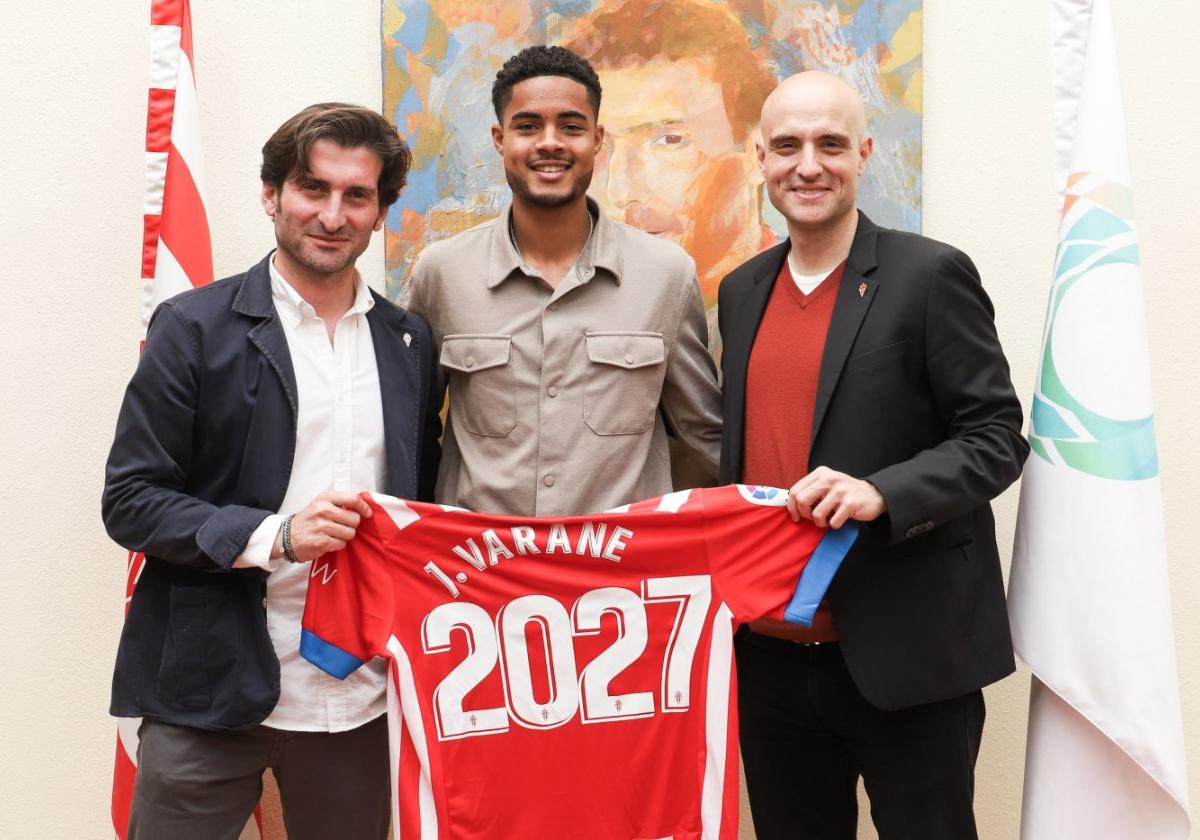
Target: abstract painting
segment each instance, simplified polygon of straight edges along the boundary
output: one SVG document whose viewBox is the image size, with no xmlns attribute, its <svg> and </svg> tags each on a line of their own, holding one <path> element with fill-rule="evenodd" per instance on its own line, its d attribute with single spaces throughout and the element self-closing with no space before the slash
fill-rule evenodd
<svg viewBox="0 0 1200 840">
<path fill-rule="evenodd" d="M 824 69 L 846 80 L 863 95 L 876 148 L 860 187 L 859 204 L 879 224 L 916 231 L 921 223 L 922 0 L 541 0 L 382 0 L 382 51 L 385 111 L 415 153 L 409 184 L 387 219 L 388 294 L 403 302 L 406 280 L 421 247 L 496 216 L 510 197 L 489 129 L 495 121 L 490 95 L 494 75 L 507 58 L 531 44 L 561 44 L 586 57 L 597 69 L 604 92 L 599 117 L 607 132 L 589 193 L 611 217 L 678 243 L 694 257 L 707 306 L 712 309 L 721 276 L 787 232 L 782 219 L 764 198 L 754 147 L 760 104 L 778 80 L 804 69 Z"/>
</svg>

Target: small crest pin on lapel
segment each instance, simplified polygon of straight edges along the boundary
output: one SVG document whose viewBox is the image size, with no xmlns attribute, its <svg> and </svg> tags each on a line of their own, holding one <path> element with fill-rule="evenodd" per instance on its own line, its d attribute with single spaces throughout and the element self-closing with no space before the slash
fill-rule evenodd
<svg viewBox="0 0 1200 840">
<path fill-rule="evenodd" d="M 406 346 L 410 346 L 412 339 L 411 334 L 407 332 L 403 334 L 403 340 Z"/>
<path fill-rule="evenodd" d="M 858 287 L 858 291 L 860 298 L 864 297 L 868 287 L 865 283 L 861 283 Z"/>
</svg>

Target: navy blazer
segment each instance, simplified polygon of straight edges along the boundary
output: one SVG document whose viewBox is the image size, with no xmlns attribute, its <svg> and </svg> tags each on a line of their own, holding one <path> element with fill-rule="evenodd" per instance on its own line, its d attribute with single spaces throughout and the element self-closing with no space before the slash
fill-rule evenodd
<svg viewBox="0 0 1200 840">
<path fill-rule="evenodd" d="M 995 329 L 993 309 L 970 259 L 961 251 L 922 236 L 878 227 L 860 213 L 821 359 L 813 421 L 809 470 L 822 465 L 871 482 L 881 491 L 889 511 L 865 529 L 829 588 L 830 609 L 847 665 L 862 695 L 878 708 L 897 709 L 961 695 L 1003 677 L 1015 668 L 990 501 L 1018 477 L 1029 447 L 1020 433 L 1023 415 Z M 753 258 L 726 277 L 720 286 L 718 316 L 723 343 L 724 425 L 721 482 L 742 481 L 744 449 L 746 375 L 755 336 L 790 244 L 786 241 Z"/>
<path fill-rule="evenodd" d="M 206 729 L 240 729 L 262 722 L 279 700 L 279 666 L 267 630 L 265 613 L 266 573 L 259 569 L 231 569 L 256 527 L 283 503 L 296 450 L 297 386 L 286 339 L 272 300 L 268 257 L 247 272 L 179 295 L 161 304 L 151 320 L 142 356 L 125 394 L 106 471 L 102 510 L 107 533 L 126 549 L 145 553 L 147 560 L 128 609 L 117 656 L 110 712 L 117 716 L 140 716 Z M 367 313 L 380 379 L 386 456 L 383 492 L 400 497 L 431 500 L 440 455 L 438 405 L 433 404 L 433 346 L 426 322 L 375 294 L 375 305 Z"/>
</svg>

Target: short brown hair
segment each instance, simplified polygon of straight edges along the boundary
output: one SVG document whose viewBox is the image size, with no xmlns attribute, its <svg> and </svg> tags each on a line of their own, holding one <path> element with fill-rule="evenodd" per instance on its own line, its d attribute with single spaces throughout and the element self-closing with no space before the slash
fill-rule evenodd
<svg viewBox="0 0 1200 840">
<path fill-rule="evenodd" d="M 366 147 L 379 156 L 383 164 L 377 186 L 379 207 L 387 207 L 395 203 L 406 181 L 412 158 L 411 153 L 392 125 L 377 112 L 364 107 L 340 103 L 318 103 L 305 108 L 280 126 L 262 148 L 261 180 L 281 190 L 285 181 L 308 174 L 308 153 L 313 143 L 319 140 L 329 140 L 344 148 Z"/>
<path fill-rule="evenodd" d="M 762 103 L 778 83 L 766 58 L 754 47 L 743 23 L 729 8 L 709 0 L 615 0 L 600 5 L 582 21 L 563 45 L 601 69 L 617 70 L 638 65 L 658 57 L 670 60 L 712 60 L 716 81 L 720 84 L 726 113 L 737 142 L 744 143 L 751 129 L 758 124 Z"/>
</svg>

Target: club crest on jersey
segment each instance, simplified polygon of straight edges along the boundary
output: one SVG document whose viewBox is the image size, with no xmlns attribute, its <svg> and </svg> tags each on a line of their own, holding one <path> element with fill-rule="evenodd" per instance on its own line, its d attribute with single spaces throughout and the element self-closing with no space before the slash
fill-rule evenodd
<svg viewBox="0 0 1200 840">
<path fill-rule="evenodd" d="M 757 505 L 782 507 L 786 505 L 787 493 L 783 489 L 761 485 L 749 485 L 737 484 L 737 488 L 740 494 L 746 501 Z"/>
</svg>

